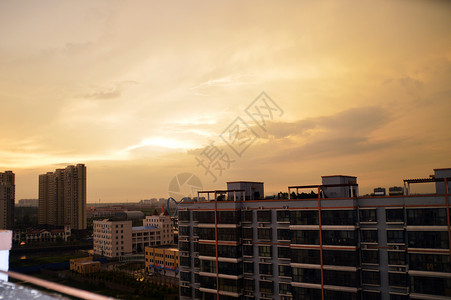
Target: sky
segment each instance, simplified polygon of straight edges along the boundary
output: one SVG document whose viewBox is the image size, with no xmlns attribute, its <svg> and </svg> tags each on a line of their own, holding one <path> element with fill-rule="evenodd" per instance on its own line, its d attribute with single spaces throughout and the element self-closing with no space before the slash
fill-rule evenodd
<svg viewBox="0 0 451 300">
<path fill-rule="evenodd" d="M 228 180 L 264 181 L 266 195 L 286 191 L 289 185 L 321 184 L 321 176 L 339 174 L 357 176 L 361 194 L 372 192 L 373 187 L 401 185 L 404 178 L 423 178 L 433 173 L 433 169 L 451 167 L 451 3 L 447 1 L 238 1 L 17 1 L 1 0 L 0 5 L 0 114 L 2 121 L 0 139 L 0 171 L 13 170 L 16 175 L 16 199 L 38 198 L 38 175 L 71 164 L 84 163 L 87 167 L 87 202 L 134 202 L 155 197 L 167 197 L 177 178 L 184 193 L 189 193 L 190 183 L 183 184 L 183 179 L 197 177 L 203 189 L 224 189 Z"/>
</svg>

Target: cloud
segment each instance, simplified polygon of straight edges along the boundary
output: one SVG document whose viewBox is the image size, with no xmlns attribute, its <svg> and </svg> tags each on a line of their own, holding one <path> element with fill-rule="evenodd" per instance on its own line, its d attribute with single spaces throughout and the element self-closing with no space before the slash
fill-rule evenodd
<svg viewBox="0 0 451 300">
<path fill-rule="evenodd" d="M 125 86 L 131 84 L 138 84 L 138 82 L 136 81 L 123 81 L 110 88 L 106 88 L 102 89 L 100 88 L 93 92 L 82 94 L 81 97 L 91 99 L 106 100 L 110 99 L 119 98 L 120 97 Z"/>
</svg>

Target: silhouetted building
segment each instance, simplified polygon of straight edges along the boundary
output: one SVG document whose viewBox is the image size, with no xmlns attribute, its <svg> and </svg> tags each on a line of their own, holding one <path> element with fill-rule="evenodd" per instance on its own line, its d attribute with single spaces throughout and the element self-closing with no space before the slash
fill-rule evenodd
<svg viewBox="0 0 451 300">
<path fill-rule="evenodd" d="M 7 229 L 12 230 L 14 226 L 14 212 L 15 190 L 15 174 L 11 171 L 6 171 L 2 173 L 0 171 L 0 229 Z"/>
<path fill-rule="evenodd" d="M 38 220 L 39 224 L 43 225 L 60 226 L 67 224 L 73 229 L 79 230 L 86 229 L 87 224 L 86 211 L 86 168 L 84 164 L 78 164 L 75 166 L 71 165 L 63 169 L 58 169 L 53 172 L 39 175 L 39 197 Z"/>
</svg>

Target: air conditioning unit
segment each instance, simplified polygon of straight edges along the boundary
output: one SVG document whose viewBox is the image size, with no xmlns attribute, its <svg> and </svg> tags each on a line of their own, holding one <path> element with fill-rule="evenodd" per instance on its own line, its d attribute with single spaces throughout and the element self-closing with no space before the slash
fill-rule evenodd
<svg viewBox="0 0 451 300">
<path fill-rule="evenodd" d="M 398 245 L 394 245 L 393 248 L 393 250 L 400 250 L 400 246 Z"/>
</svg>

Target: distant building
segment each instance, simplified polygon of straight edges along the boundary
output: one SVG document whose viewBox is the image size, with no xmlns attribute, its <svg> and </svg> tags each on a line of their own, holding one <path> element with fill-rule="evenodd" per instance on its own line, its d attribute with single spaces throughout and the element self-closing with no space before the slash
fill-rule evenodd
<svg viewBox="0 0 451 300">
<path fill-rule="evenodd" d="M 144 213 L 141 211 L 123 211 L 119 212 L 116 212 L 115 215 L 116 217 L 121 218 L 127 220 L 143 219 L 144 217 Z"/>
<path fill-rule="evenodd" d="M 161 239 L 161 245 L 165 245 L 174 243 L 174 239 L 173 222 L 167 210 L 160 214 L 155 210 L 152 216 L 147 216 L 143 221 L 143 226 L 153 226 L 160 229 Z"/>
<path fill-rule="evenodd" d="M 101 267 L 101 263 L 98 261 L 93 261 L 93 258 L 94 257 L 91 256 L 87 257 L 74 259 L 70 259 L 70 270 L 78 273 L 83 274 L 94 273 L 100 271 Z"/>
<path fill-rule="evenodd" d="M 58 169 L 53 172 L 39 175 L 39 196 L 38 223 L 42 225 L 63 226 L 67 223 L 71 225 L 71 229 L 80 230 L 86 229 L 87 225 L 86 210 L 86 168 L 84 164 L 78 164 L 75 166 L 71 165 L 63 169 Z"/>
<path fill-rule="evenodd" d="M 4 173 L 0 172 L 0 229 L 7 229 L 12 230 L 14 226 L 14 213 L 15 191 L 15 174 L 11 171 L 5 171 Z"/>
<path fill-rule="evenodd" d="M 59 240 L 64 241 L 68 241 L 68 239 L 71 235 L 71 230 L 69 225 L 65 225 L 64 229 L 53 229 L 51 230 L 41 229 L 13 230 L 13 241 L 18 244 L 23 243 L 27 243 L 25 244 L 37 242 L 39 243 L 44 242 L 55 242 Z"/>
<path fill-rule="evenodd" d="M 144 253 L 146 247 L 153 246 L 168 245 L 173 243 L 173 233 L 170 224 L 172 224 L 168 215 L 163 214 L 157 215 L 150 219 L 147 218 L 143 220 L 143 226 L 132 227 L 132 220 L 119 221 L 115 221 L 107 219 L 103 220 L 95 220 L 93 229 L 94 245 L 94 254 L 109 257 L 121 257 L 130 254 Z"/>
<path fill-rule="evenodd" d="M 111 221 L 107 219 L 103 220 L 97 220 L 93 222 L 93 242 L 94 254 L 111 258 L 123 256 L 132 253 L 132 221 Z"/>
<path fill-rule="evenodd" d="M 178 255 L 179 251 L 177 246 L 169 246 L 165 247 L 145 247 L 145 268 L 147 273 L 155 273 L 167 276 L 178 277 L 179 271 L 179 263 L 178 265 L 179 257 Z"/>
<path fill-rule="evenodd" d="M 38 207 L 39 201 L 39 199 L 20 199 L 17 204 L 16 206 L 19 207 Z"/>
</svg>

